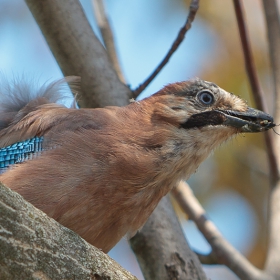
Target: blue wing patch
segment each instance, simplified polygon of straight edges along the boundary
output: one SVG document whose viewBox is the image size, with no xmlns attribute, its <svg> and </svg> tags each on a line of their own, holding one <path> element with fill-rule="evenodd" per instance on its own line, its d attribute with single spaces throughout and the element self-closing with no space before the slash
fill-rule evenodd
<svg viewBox="0 0 280 280">
<path fill-rule="evenodd" d="M 2 173 L 6 170 L 8 166 L 19 163 L 34 158 L 38 152 L 42 151 L 42 147 L 43 137 L 36 137 L 20 142 L 18 142 L 9 146 L 2 148 L 0 148 L 0 174 Z"/>
</svg>

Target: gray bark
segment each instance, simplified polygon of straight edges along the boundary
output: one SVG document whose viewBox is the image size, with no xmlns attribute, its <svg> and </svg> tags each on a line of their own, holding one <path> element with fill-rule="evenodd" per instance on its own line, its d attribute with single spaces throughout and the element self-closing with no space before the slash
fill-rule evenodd
<svg viewBox="0 0 280 280">
<path fill-rule="evenodd" d="M 274 135 L 271 147 L 268 147 L 270 152 L 274 154 L 276 159 L 275 167 L 270 161 L 270 170 L 275 169 L 277 170 L 277 177 L 270 175 L 271 185 L 270 183 L 271 190 L 269 204 L 269 209 L 268 213 L 269 217 L 269 226 L 268 237 L 269 243 L 265 268 L 266 272 L 274 276 L 275 279 L 280 279 L 280 239 L 279 235 L 280 227 L 280 180 L 279 176 L 280 172 L 280 158 L 279 154 L 280 144 L 280 139 L 278 135 Z M 280 45 L 280 22 L 278 5 L 276 0 L 262 0 L 263 4 L 267 28 L 267 35 L 269 46 L 269 52 L 274 89 L 274 120 L 277 125 L 280 121 L 280 57 L 279 53 Z"/>
<path fill-rule="evenodd" d="M 173 279 L 180 280 L 192 280 L 196 279 L 205 280 L 207 279 L 204 273 L 201 269 L 200 263 L 197 257 L 188 246 L 177 217 L 173 209 L 168 196 L 163 198 L 156 209 L 150 217 L 142 230 L 139 231 L 136 236 L 130 240 L 132 248 L 136 254 L 138 260 L 146 280 L 169 280 Z"/>
<path fill-rule="evenodd" d="M 108 256 L 98 249 L 92 246 L 72 231 L 64 227 L 27 202 L 18 194 L 0 184 L 0 279 L 12 280 L 19 279 L 77 279 L 81 280 L 86 279 L 113 279 L 120 280 L 137 279 L 125 270 Z"/>
</svg>

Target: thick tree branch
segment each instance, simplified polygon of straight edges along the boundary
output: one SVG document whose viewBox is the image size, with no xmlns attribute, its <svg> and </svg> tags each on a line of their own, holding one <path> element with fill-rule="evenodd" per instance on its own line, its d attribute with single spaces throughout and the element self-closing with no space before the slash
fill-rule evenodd
<svg viewBox="0 0 280 280">
<path fill-rule="evenodd" d="M 184 236 L 177 217 L 173 209 L 168 196 L 163 198 L 158 206 L 143 228 L 130 241 L 146 280 L 168 280 L 172 279 L 183 280 L 202 280 L 207 279 L 201 267 L 197 257 L 190 249 Z M 174 229 L 171 232 L 170 228 Z"/>
<path fill-rule="evenodd" d="M 85 16 L 79 1 L 75 0 L 62 1 L 56 0 L 46 0 L 42 1 L 32 0 L 25 0 L 28 6 L 41 29 L 42 32 L 65 76 L 74 75 L 81 76 L 81 88 L 83 96 L 79 103 L 83 107 L 102 107 L 110 105 L 124 106 L 131 97 L 131 91 L 119 80 L 115 71 L 112 67 L 105 50 L 93 32 Z"/>
<path fill-rule="evenodd" d="M 137 88 L 133 91 L 133 97 L 136 98 L 150 83 L 157 75 L 163 68 L 167 63 L 171 57 L 175 52 L 184 39 L 187 32 L 191 27 L 191 25 L 194 19 L 199 7 L 199 0 L 192 0 L 190 5 L 190 9 L 189 14 L 187 18 L 187 20 L 185 24 L 181 29 L 178 34 L 170 49 L 162 61 L 150 76 Z"/>
<path fill-rule="evenodd" d="M 98 249 L 89 244 L 72 231 L 64 227 L 27 202 L 18 194 L 0 184 L 0 266 L 0 279 L 12 280 L 17 279 L 77 279 L 81 280 L 86 279 L 98 279 L 103 280 L 115 279 L 121 280 L 136 279 L 108 256 Z"/>
</svg>

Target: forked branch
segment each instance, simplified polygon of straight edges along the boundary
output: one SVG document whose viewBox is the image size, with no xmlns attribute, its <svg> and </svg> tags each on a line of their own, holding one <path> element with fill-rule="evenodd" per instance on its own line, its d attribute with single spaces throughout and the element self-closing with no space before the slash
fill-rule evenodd
<svg viewBox="0 0 280 280">
<path fill-rule="evenodd" d="M 251 45 L 249 38 L 245 21 L 245 15 L 242 3 L 240 0 L 233 0 L 239 30 L 242 46 L 245 64 L 247 73 L 249 80 L 252 93 L 256 102 L 257 108 L 263 111 L 267 111 L 267 107 L 264 100 L 264 96 L 263 92 L 261 88 L 253 58 Z M 264 135 L 266 144 L 269 162 L 269 169 L 271 173 L 271 178 L 275 181 L 279 176 L 278 166 L 276 158 L 276 154 L 273 145 L 272 133 L 267 131 Z"/>
</svg>

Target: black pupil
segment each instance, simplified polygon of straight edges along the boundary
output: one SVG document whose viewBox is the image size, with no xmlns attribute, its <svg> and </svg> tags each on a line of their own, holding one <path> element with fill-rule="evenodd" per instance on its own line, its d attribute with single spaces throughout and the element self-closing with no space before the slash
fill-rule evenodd
<svg viewBox="0 0 280 280">
<path fill-rule="evenodd" d="M 205 104 L 209 104 L 212 103 L 213 99 L 212 95 L 210 93 L 206 92 L 202 93 L 201 93 L 200 97 L 201 101 Z"/>
</svg>

